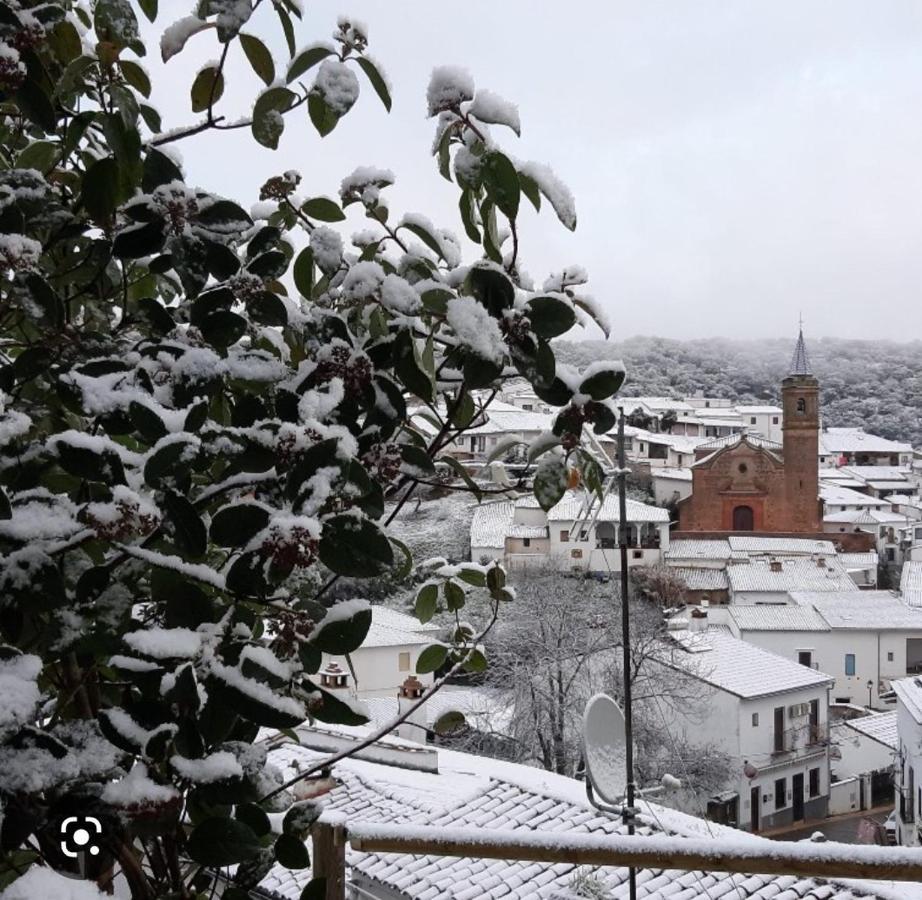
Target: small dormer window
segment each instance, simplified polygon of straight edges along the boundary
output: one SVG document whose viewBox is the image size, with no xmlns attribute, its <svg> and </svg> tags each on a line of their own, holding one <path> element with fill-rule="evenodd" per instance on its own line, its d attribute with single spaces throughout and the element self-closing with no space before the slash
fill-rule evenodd
<svg viewBox="0 0 922 900">
<path fill-rule="evenodd" d="M 797 399 L 796 410 L 797 414 L 806 414 L 806 403 L 805 398 L 802 397 Z"/>
</svg>

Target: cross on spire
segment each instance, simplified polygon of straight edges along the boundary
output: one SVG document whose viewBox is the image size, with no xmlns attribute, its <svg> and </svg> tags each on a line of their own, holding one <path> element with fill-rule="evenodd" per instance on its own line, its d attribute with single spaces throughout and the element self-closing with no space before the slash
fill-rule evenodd
<svg viewBox="0 0 922 900">
<path fill-rule="evenodd" d="M 803 319 L 801 314 L 798 339 L 794 351 L 790 367 L 789 375 L 799 376 L 811 374 L 803 334 Z"/>
</svg>

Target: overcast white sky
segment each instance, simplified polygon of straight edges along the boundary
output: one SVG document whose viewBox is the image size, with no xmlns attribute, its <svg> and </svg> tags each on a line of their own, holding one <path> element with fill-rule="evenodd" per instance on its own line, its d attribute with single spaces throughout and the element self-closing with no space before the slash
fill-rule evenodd
<svg viewBox="0 0 922 900">
<path fill-rule="evenodd" d="M 203 135 L 179 144 L 191 182 L 251 204 L 266 177 L 292 167 L 302 171 L 304 193 L 335 195 L 341 178 L 359 164 L 393 168 L 399 180 L 391 193 L 393 213 L 420 212 L 460 233 L 456 188 L 439 177 L 429 152 L 434 123 L 425 119 L 424 91 L 433 65 L 451 63 L 468 67 L 478 83 L 518 103 L 524 135 L 493 129 L 508 153 L 549 163 L 576 195 L 579 223 L 575 233 L 566 232 L 548 208 L 538 216 L 524 206 L 525 267 L 539 284 L 549 271 L 576 262 L 590 270 L 592 292 L 606 307 L 617 338 L 643 333 L 673 337 L 721 335 L 753 338 L 793 335 L 802 310 L 808 334 L 817 336 L 922 338 L 922 4 L 915 0 L 724 0 L 538 3 L 533 0 L 468 0 L 463 4 L 413 0 L 309 1 L 298 37 L 300 44 L 328 37 L 339 13 L 357 15 L 370 26 L 370 50 L 386 67 L 394 88 L 394 110 L 388 116 L 364 79 L 361 100 L 329 137 L 320 140 L 302 108 L 291 115 L 278 152 L 263 149 L 245 132 Z M 193 121 L 187 93 L 193 72 L 219 53 L 213 33 L 194 36 L 183 53 L 162 68 L 154 45 L 147 60 L 166 127 Z M 233 119 L 246 113 L 259 85 L 240 56 L 230 64 L 227 91 L 219 109 Z M 283 69 L 281 31 L 267 2 L 246 30 L 271 37 Z M 158 29 L 191 10 L 191 0 L 162 0 Z"/>
</svg>

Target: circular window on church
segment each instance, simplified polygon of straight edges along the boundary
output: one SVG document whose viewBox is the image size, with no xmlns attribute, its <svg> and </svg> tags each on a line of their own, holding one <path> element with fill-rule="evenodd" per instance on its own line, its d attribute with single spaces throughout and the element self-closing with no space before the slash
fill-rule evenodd
<svg viewBox="0 0 922 900">
<path fill-rule="evenodd" d="M 745 462 L 741 462 L 738 466 L 738 472 L 741 474 L 746 474 L 748 470 L 748 466 Z"/>
</svg>

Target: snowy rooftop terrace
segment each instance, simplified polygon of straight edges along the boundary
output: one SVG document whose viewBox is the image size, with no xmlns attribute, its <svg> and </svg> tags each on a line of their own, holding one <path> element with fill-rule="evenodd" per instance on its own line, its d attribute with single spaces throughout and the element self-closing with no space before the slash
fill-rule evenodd
<svg viewBox="0 0 922 900">
<path fill-rule="evenodd" d="M 355 822 L 514 831 L 552 836 L 621 835 L 626 831 L 619 817 L 596 811 L 587 802 L 584 783 L 525 766 L 439 749 L 437 774 L 354 760 L 343 761 L 333 770 L 338 785 L 322 799 L 327 812 Z M 346 852 L 351 884 L 390 900 L 478 900 L 501 897 L 510 900 L 576 900 L 573 883 L 581 868 L 571 864 L 357 852 L 350 849 Z M 736 900 L 794 900 L 906 900 L 908 885 L 777 876 L 638 869 L 638 895 L 649 900 L 688 900 L 695 897 L 724 897 Z M 679 839 L 701 838 L 739 845 L 742 850 L 772 849 L 769 840 L 641 801 L 638 827 L 640 835 L 671 835 Z M 262 895 L 280 900 L 297 900 L 311 875 L 310 869 L 288 870 L 276 865 L 259 885 Z M 271 752 L 272 759 L 288 776 L 318 760 L 323 754 L 290 743 Z M 628 897 L 627 868 L 602 867 L 592 870 L 606 899 L 621 900 Z M 346 733 L 362 734 L 362 729 L 341 729 Z"/>
</svg>

